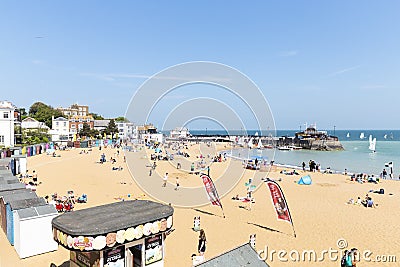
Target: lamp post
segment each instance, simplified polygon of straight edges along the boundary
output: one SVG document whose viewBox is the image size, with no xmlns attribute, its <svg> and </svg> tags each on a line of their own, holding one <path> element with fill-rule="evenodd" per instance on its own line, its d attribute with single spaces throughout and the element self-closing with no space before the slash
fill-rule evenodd
<svg viewBox="0 0 400 267">
<path fill-rule="evenodd" d="M 332 135 L 337 136 L 335 134 L 335 130 L 336 126 L 334 126 L 334 134 Z"/>
</svg>

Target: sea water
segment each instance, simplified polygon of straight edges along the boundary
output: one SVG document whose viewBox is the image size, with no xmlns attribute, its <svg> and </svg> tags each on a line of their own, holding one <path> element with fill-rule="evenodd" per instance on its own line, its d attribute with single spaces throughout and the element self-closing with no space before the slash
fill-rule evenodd
<svg viewBox="0 0 400 267">
<path fill-rule="evenodd" d="M 343 172 L 346 168 L 348 172 L 359 173 L 365 173 L 379 175 L 385 167 L 386 163 L 393 162 L 393 169 L 395 178 L 399 177 L 400 171 L 400 130 L 347 130 L 325 129 L 327 133 L 338 137 L 344 148 L 344 151 L 324 151 L 302 150 L 282 151 L 274 149 L 237 149 L 226 152 L 242 159 L 258 157 L 259 159 L 263 158 L 269 161 L 273 160 L 277 163 L 285 165 L 301 166 L 304 161 L 307 168 L 309 160 L 313 160 L 320 164 L 322 169 L 330 168 L 336 171 Z M 190 130 L 191 134 L 196 135 L 226 135 L 227 131 L 223 130 Z M 251 135 L 260 134 L 263 132 L 259 130 L 236 131 L 229 131 L 230 135 Z M 276 130 L 276 136 L 293 136 L 300 130 Z M 377 139 L 376 148 L 376 152 L 372 153 L 369 149 L 369 135 Z M 364 133 L 365 139 L 360 139 L 361 133 Z M 388 173 L 391 171 L 386 167 Z"/>
<path fill-rule="evenodd" d="M 300 166 L 305 162 L 307 169 L 309 160 L 313 160 L 320 164 L 322 169 L 330 168 L 343 173 L 346 168 L 348 172 L 375 174 L 379 175 L 385 167 L 389 173 L 389 169 L 385 165 L 386 163 L 393 162 L 394 172 L 398 176 L 400 172 L 400 141 L 393 141 L 377 142 L 375 154 L 368 149 L 369 145 L 369 141 L 343 141 L 342 144 L 345 150 L 341 151 L 322 151 L 308 150 L 304 149 L 300 150 L 283 151 L 275 149 L 250 149 L 243 148 L 237 149 L 227 152 L 233 156 L 243 159 L 248 158 L 261 158 L 265 159 L 269 162 L 273 160 L 277 163 L 285 165 Z"/>
</svg>

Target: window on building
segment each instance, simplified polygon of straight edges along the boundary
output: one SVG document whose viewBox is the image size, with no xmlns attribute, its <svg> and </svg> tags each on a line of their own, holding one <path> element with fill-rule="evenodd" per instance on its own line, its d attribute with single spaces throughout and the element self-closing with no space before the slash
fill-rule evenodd
<svg viewBox="0 0 400 267">
<path fill-rule="evenodd" d="M 0 144 L 4 144 L 4 136 L 2 135 L 0 135 Z"/>
<path fill-rule="evenodd" d="M 82 122 L 82 118 L 79 118 L 79 122 Z"/>
<path fill-rule="evenodd" d="M 77 127 L 75 126 L 77 125 L 73 124 L 72 123 L 71 128 L 75 129 Z"/>
<path fill-rule="evenodd" d="M 3 118 L 7 119 L 8 117 L 9 119 L 9 115 L 8 112 L 4 112 L 3 114 Z"/>
<path fill-rule="evenodd" d="M 82 129 L 83 128 L 83 124 L 79 124 L 78 127 L 78 129 Z"/>
<path fill-rule="evenodd" d="M 66 127 L 66 122 L 64 122 L 64 127 Z"/>
<path fill-rule="evenodd" d="M 59 122 L 56 122 L 56 126 L 58 127 L 59 126 Z"/>
</svg>

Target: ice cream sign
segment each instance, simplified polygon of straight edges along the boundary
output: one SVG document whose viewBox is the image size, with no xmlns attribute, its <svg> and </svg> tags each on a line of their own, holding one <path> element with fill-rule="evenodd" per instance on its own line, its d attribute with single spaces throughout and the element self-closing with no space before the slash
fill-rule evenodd
<svg viewBox="0 0 400 267">
<path fill-rule="evenodd" d="M 167 217 L 160 220 L 154 222 L 150 222 L 143 225 L 138 225 L 135 227 L 131 227 L 102 235 L 92 236 L 72 236 L 65 233 L 53 227 L 53 232 L 54 240 L 69 249 L 83 251 L 102 250 L 106 248 L 111 248 L 117 245 L 123 244 L 129 242 L 160 233 L 171 229 L 173 223 L 172 216 Z"/>
</svg>

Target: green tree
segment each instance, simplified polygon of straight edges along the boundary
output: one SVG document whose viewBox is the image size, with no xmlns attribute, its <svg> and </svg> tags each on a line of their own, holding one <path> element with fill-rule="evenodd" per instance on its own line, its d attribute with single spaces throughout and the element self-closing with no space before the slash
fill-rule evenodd
<svg viewBox="0 0 400 267">
<path fill-rule="evenodd" d="M 121 116 L 114 119 L 116 122 L 128 122 L 130 121 L 126 118 Z"/>
<path fill-rule="evenodd" d="M 100 115 L 96 113 L 89 113 L 89 115 L 90 115 L 96 120 L 104 120 L 104 118 Z"/>
<path fill-rule="evenodd" d="M 49 141 L 49 135 L 44 132 L 38 131 L 27 131 L 22 133 L 22 144 L 27 145 L 31 145 L 43 143 L 48 143 Z"/>
<path fill-rule="evenodd" d="M 111 134 L 112 139 L 114 138 L 114 134 L 118 133 L 118 128 L 115 123 L 114 119 L 111 119 L 106 129 L 105 128 L 105 133 L 107 134 Z"/>
<path fill-rule="evenodd" d="M 41 122 L 44 122 L 50 129 L 52 126 L 52 116 L 57 117 L 64 117 L 61 111 L 57 110 L 52 107 L 41 102 L 36 102 L 30 107 L 29 112 L 29 116 L 30 116 Z"/>
<path fill-rule="evenodd" d="M 79 136 L 84 137 L 90 137 L 97 138 L 99 135 L 100 134 L 98 130 L 92 129 L 90 129 L 90 126 L 85 122 L 84 121 L 82 129 L 79 132 Z"/>
<path fill-rule="evenodd" d="M 86 137 L 90 137 L 91 135 L 91 130 L 89 125 L 85 122 L 84 121 L 82 129 L 79 131 L 79 135 L 82 137 L 84 136 Z"/>
</svg>

